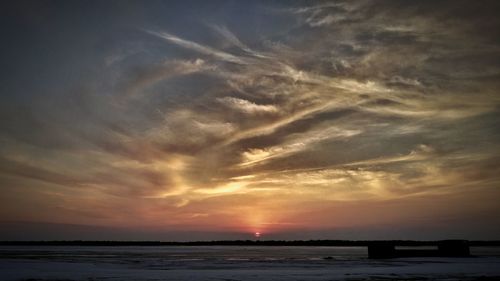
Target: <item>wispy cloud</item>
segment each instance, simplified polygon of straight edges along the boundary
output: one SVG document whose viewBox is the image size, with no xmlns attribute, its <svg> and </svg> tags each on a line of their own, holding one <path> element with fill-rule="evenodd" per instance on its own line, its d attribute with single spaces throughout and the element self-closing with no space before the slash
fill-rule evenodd
<svg viewBox="0 0 500 281">
<path fill-rule="evenodd" d="M 231 97 L 225 97 L 223 98 L 217 98 L 217 101 L 232 109 L 233 109 L 249 114 L 275 113 L 279 110 L 273 105 L 259 105 L 244 99 L 237 98 Z"/>
<path fill-rule="evenodd" d="M 165 32 L 147 31 L 153 35 L 157 36 L 170 42 L 178 45 L 185 48 L 190 49 L 203 54 L 209 55 L 222 60 L 225 61 L 240 64 L 246 64 L 245 60 L 231 54 L 221 51 L 215 49 L 208 46 L 206 46 L 187 40 L 181 38 L 171 34 Z"/>
</svg>

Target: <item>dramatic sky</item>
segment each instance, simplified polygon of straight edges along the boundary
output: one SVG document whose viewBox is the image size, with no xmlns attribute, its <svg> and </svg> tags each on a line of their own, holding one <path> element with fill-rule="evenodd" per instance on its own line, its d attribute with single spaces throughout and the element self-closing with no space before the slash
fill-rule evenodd
<svg viewBox="0 0 500 281">
<path fill-rule="evenodd" d="M 449 238 L 500 239 L 500 1 L 82 1 L 2 1 L 0 9 L 0 219 L 3 228 L 0 239 L 148 239 L 171 240 L 252 238 L 254 232 L 262 232 L 262 238 L 297 239 L 325 238 L 340 239 L 434 239 Z"/>
</svg>

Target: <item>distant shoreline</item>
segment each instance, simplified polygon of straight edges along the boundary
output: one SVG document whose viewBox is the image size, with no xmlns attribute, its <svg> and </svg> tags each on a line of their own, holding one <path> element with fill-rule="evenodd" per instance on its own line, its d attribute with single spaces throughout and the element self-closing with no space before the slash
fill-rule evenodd
<svg viewBox="0 0 500 281">
<path fill-rule="evenodd" d="M 65 240 L 63 241 L 0 241 L 0 246 L 325 246 L 348 247 L 358 246 L 363 247 L 375 243 L 385 242 L 397 244 L 399 246 L 435 246 L 441 240 L 429 241 L 401 240 L 361 240 L 357 241 L 345 240 L 295 240 L 291 241 L 279 240 L 230 240 L 208 241 L 177 242 L 159 241 L 95 241 L 73 240 Z M 500 240 L 495 240 L 487 241 L 483 240 L 477 241 L 472 240 L 468 242 L 471 247 L 478 246 L 491 246 L 500 247 Z"/>
</svg>

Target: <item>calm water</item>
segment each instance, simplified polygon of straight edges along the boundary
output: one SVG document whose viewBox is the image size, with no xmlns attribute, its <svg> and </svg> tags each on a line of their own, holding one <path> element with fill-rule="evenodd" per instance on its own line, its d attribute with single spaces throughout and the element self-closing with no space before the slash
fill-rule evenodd
<svg viewBox="0 0 500 281">
<path fill-rule="evenodd" d="M 332 247 L 290 246 L 110 246 L 0 246 L 0 258 L 47 259 L 70 260 L 103 259 L 110 259 L 125 258 L 129 260 L 137 259 L 142 260 L 146 258 L 150 259 L 173 260 L 251 260 L 255 261 L 266 260 L 321 260 L 328 257 L 338 260 L 364 260 L 367 256 L 367 247 Z M 500 257 L 500 247 L 471 247 L 471 254 L 475 256 L 490 257 Z"/>
<path fill-rule="evenodd" d="M 470 249 L 475 258 L 414 258 L 383 260 L 368 260 L 366 247 L 306 247 L 212 246 L 153 246 L 149 247 L 133 246 L 104 247 L 94 246 L 79 247 L 61 246 L 2 246 L 0 250 L 0 280 L 26 280 L 30 278 L 41 280 L 55 280 L 60 279 L 77 280 L 260 280 L 351 280 L 355 277 L 359 280 L 378 278 L 425 278 L 429 280 L 474 280 L 480 276 L 500 276 L 500 247 L 474 247 Z"/>
<path fill-rule="evenodd" d="M 59 259 L 63 260 L 68 259 L 76 259 L 80 260 L 91 259 L 107 259 L 126 258 L 127 260 L 142 259 L 181 260 L 252 260 L 256 261 L 265 260 L 318 260 L 328 257 L 351 260 L 358 259 L 363 259 L 367 257 L 367 247 L 309 247 L 287 246 L 175 246 L 122 246 L 112 247 L 90 246 L 77 246 L 73 247 L 63 246 L 6 246 L 0 248 L 0 255 L 16 258 L 38 258 Z"/>
</svg>

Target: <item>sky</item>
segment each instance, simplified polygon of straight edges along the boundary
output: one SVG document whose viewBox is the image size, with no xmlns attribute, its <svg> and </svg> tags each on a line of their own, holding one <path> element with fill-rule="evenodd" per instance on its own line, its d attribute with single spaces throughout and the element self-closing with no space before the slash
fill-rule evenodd
<svg viewBox="0 0 500 281">
<path fill-rule="evenodd" d="M 261 232 L 261 239 L 500 239 L 500 24 L 499 1 L 116 1 L 2 1 L 0 11 L 0 226 L 0 240 L 46 239 L 173 240 L 254 239 L 254 233 Z"/>
</svg>

